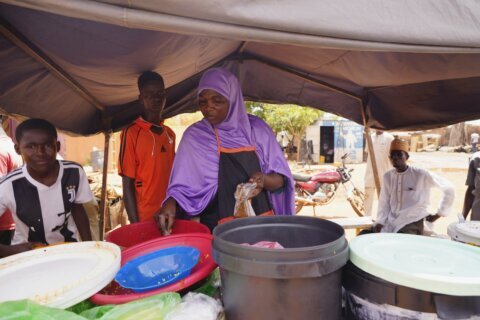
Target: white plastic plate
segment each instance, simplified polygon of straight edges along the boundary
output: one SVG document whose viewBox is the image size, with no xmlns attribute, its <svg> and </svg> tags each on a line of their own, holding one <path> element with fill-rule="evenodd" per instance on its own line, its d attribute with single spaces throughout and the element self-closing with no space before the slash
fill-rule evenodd
<svg viewBox="0 0 480 320">
<path fill-rule="evenodd" d="M 464 221 L 466 222 L 456 224 L 456 230 L 460 233 L 467 236 L 471 237 L 476 238 L 480 241 L 480 221 Z"/>
<path fill-rule="evenodd" d="M 400 234 L 379 233 L 359 236 L 350 241 L 350 258 L 353 264 L 368 273 L 392 283 L 425 291 L 457 296 L 480 296 L 480 248 L 449 240 L 419 236 Z"/>
<path fill-rule="evenodd" d="M 91 241 L 57 245 L 34 250 L 0 259 L 0 302 L 13 300 L 28 299 L 40 304 L 61 308 L 67 308 L 90 297 L 111 282 L 120 267 L 121 253 L 120 248 L 113 243 Z"/>
<path fill-rule="evenodd" d="M 470 245 L 474 245 L 480 247 L 480 237 L 472 237 L 464 234 L 458 231 L 457 226 L 458 222 L 454 222 L 450 224 L 449 225 L 447 229 L 447 233 L 450 237 L 453 240 L 465 243 Z"/>
</svg>

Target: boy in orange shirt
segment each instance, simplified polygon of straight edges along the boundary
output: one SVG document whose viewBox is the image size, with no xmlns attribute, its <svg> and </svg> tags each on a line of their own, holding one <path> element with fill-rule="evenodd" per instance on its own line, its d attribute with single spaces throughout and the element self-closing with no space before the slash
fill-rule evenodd
<svg viewBox="0 0 480 320">
<path fill-rule="evenodd" d="M 121 144 L 119 158 L 119 173 L 122 177 L 123 191 L 125 206 L 131 223 L 152 220 L 155 212 L 160 208 L 165 197 L 175 153 L 175 134 L 171 129 L 163 124 L 162 113 L 166 100 L 166 93 L 163 78 L 157 73 L 148 70 L 138 78 L 139 100 L 144 107 L 143 115 L 122 131 Z"/>
</svg>

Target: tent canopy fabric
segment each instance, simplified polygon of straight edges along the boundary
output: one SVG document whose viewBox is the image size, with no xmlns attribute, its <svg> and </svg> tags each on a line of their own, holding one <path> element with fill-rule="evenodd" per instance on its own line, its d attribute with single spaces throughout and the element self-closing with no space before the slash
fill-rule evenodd
<svg viewBox="0 0 480 320">
<path fill-rule="evenodd" d="M 246 99 L 263 102 L 296 104 L 321 109 L 363 124 L 363 110 L 369 126 L 385 130 L 424 129 L 480 118 L 480 3 L 475 1 L 431 0 L 357 0 L 318 1 L 314 0 L 255 0 L 249 1 L 227 0 L 164 0 L 160 1 L 108 0 L 99 1 L 75 0 L 64 1 L 50 0 L 0 0 L 0 108 L 8 113 L 48 119 L 59 128 L 73 133 L 85 135 L 107 130 L 117 130 L 131 121 L 142 111 L 137 99 L 136 79 L 141 72 L 154 69 L 164 77 L 167 88 L 166 117 L 196 110 L 195 89 L 202 72 L 213 66 L 223 66 L 238 75 Z"/>
</svg>

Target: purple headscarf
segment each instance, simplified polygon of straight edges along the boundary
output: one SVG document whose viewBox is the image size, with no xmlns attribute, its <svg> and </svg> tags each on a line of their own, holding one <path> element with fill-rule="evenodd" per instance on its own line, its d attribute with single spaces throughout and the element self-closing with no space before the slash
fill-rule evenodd
<svg viewBox="0 0 480 320">
<path fill-rule="evenodd" d="M 276 215 L 294 215 L 294 184 L 290 170 L 279 145 L 270 127 L 263 121 L 257 117 L 247 114 L 240 85 L 236 77 L 227 70 L 216 68 L 205 72 L 200 80 L 197 95 L 206 89 L 211 89 L 219 93 L 229 101 L 229 109 L 226 119 L 216 126 L 221 146 L 225 148 L 236 148 L 253 146 L 258 156 L 262 172 L 266 174 L 275 172 L 284 176 L 286 182 L 284 188 L 279 192 L 274 193 L 268 192 L 274 211 Z M 219 159 L 218 148 L 214 128 L 206 119 L 202 120 L 192 125 L 185 131 L 176 154 L 168 188 L 166 200 L 171 196 L 190 215 L 199 215 L 216 195 L 218 184 Z"/>
</svg>

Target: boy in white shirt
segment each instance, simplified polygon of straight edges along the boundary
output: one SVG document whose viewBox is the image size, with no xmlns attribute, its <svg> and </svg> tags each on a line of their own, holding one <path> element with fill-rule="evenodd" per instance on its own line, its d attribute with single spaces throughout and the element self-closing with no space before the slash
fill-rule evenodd
<svg viewBox="0 0 480 320">
<path fill-rule="evenodd" d="M 91 235 L 88 219 L 82 204 L 91 201 L 93 197 L 85 173 L 80 165 L 73 162 L 56 159 L 56 154 L 60 148 L 55 127 L 47 121 L 42 119 L 30 119 L 21 123 L 16 130 L 17 143 L 14 148 L 23 158 L 26 165 L 11 172 L 0 181 L 0 212 L 10 209 L 16 225 L 11 247 L 0 246 L 0 257 L 24 251 L 31 249 L 33 243 L 48 245 L 63 242 L 77 242 L 77 232 L 83 241 L 91 241 Z"/>
</svg>

